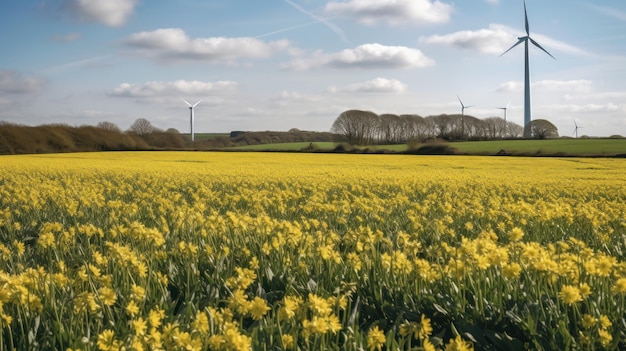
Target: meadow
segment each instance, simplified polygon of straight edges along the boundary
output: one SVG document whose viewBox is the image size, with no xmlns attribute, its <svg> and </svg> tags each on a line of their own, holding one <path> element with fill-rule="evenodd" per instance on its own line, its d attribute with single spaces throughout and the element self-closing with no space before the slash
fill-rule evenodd
<svg viewBox="0 0 626 351">
<path fill-rule="evenodd" d="M 617 350 L 626 348 L 626 160 L 616 159 L 314 154 L 298 153 L 110 152 L 94 153 L 0 156 L 0 350 L 56 349 L 61 350 L 589 350 Z"/>
<path fill-rule="evenodd" d="M 626 155 L 626 139 L 621 138 L 611 139 L 602 139 L 598 138 L 580 139 L 564 138 L 560 139 L 532 140 L 503 140 L 481 141 L 451 142 L 443 142 L 439 144 L 448 146 L 460 154 L 483 155 L 496 155 L 502 150 L 508 154 L 533 156 L 538 155 L 599 156 L 605 156 Z M 308 148 L 313 145 L 315 150 L 332 150 L 340 144 L 335 142 L 299 142 L 295 143 L 285 143 L 263 144 L 230 147 L 225 149 L 235 150 L 263 151 L 267 150 L 278 151 L 298 151 Z M 372 145 L 359 147 L 363 149 L 367 148 L 371 151 L 379 151 L 386 150 L 392 152 L 406 152 L 409 146 L 405 144 L 398 144 L 394 145 Z M 428 144 L 417 144 L 413 147 L 420 147 Z"/>
</svg>

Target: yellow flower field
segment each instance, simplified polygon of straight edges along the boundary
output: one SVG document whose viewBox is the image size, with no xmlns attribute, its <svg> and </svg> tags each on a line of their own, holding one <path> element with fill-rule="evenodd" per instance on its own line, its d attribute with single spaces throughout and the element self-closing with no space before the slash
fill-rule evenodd
<svg viewBox="0 0 626 351">
<path fill-rule="evenodd" d="M 613 350 L 626 349 L 626 160 L 614 159 L 541 158 L 253 153 L 116 152 L 106 153 L 0 156 L 0 350 L 58 349 L 65 350 L 467 350 Z"/>
</svg>

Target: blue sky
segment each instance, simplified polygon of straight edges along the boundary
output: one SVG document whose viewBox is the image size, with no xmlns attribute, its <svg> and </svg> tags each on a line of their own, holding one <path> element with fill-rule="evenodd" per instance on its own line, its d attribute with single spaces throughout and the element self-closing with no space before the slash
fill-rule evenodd
<svg viewBox="0 0 626 351">
<path fill-rule="evenodd" d="M 93 125 L 106 120 L 126 129 L 138 118 L 145 118 L 161 129 L 174 128 L 188 133 L 188 109 L 180 99 L 203 100 L 196 109 L 196 132 L 227 132 L 233 130 L 288 130 L 292 128 L 327 131 L 342 110 L 361 109 L 384 113 L 431 115 L 460 113 L 458 94 L 466 105 L 475 105 L 465 113 L 481 118 L 504 115 L 500 108 L 510 103 L 507 119 L 523 124 L 524 50 L 522 44 L 500 57 L 524 32 L 523 0 L 276 0 L 254 1 L 232 0 L 207 1 L 193 0 L 19 0 L 0 3 L 0 120 L 30 125 L 61 123 L 72 125 Z M 581 128 L 578 133 L 595 136 L 626 135 L 626 3 L 622 0 L 527 0 L 531 36 L 558 59 L 556 61 L 534 47 L 530 52 L 533 105 L 533 118 L 550 119 L 563 135 L 573 135 L 575 121 Z"/>
</svg>

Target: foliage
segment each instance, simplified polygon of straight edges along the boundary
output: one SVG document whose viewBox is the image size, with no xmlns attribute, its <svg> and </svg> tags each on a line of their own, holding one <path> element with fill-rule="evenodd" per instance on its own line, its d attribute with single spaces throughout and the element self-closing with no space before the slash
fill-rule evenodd
<svg viewBox="0 0 626 351">
<path fill-rule="evenodd" d="M 110 350 L 114 349 L 223 350 L 405 350 L 422 349 L 487 350 L 624 349 L 626 345 L 626 217 L 624 160 L 614 159 L 485 158 L 242 153 L 157 153 L 153 152 L 41 155 L 2 157 L 0 168 L 0 349 Z"/>
<path fill-rule="evenodd" d="M 559 138 L 558 128 L 553 124 L 547 120 L 543 119 L 535 119 L 528 124 L 527 128 L 530 128 L 531 134 L 533 138 L 542 139 Z"/>
<path fill-rule="evenodd" d="M 516 138 L 521 136 L 523 128 L 515 123 L 496 117 L 481 119 L 467 115 L 443 115 L 423 117 L 416 115 L 404 115 L 384 114 L 378 115 L 370 111 L 350 110 L 341 113 L 334 122 L 331 131 L 343 135 L 350 144 L 357 145 L 388 144 L 398 144 L 420 142 L 430 139 L 438 138 L 451 141 L 458 140 L 490 140 L 506 138 Z"/>
</svg>

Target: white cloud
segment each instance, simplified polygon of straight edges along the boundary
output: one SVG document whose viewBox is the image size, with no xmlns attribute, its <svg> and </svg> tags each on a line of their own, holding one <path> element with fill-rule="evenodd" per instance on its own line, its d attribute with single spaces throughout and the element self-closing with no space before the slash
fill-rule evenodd
<svg viewBox="0 0 626 351">
<path fill-rule="evenodd" d="M 379 22 L 385 22 L 392 25 L 405 24 L 434 24 L 445 23 L 450 20 L 450 16 L 453 10 L 453 6 L 437 0 L 350 0 L 346 1 L 331 1 L 326 4 L 325 9 L 326 12 L 333 15 L 346 15 L 354 17 L 360 22 L 368 24 L 375 24 Z"/>
<path fill-rule="evenodd" d="M 512 29 L 502 25 L 494 24 L 490 24 L 488 29 L 481 29 L 474 31 L 469 30 L 456 32 L 444 35 L 436 35 L 425 37 L 420 37 L 419 41 L 423 43 L 432 44 L 438 44 L 466 49 L 476 50 L 483 53 L 494 54 L 501 54 L 515 42 L 515 35 Z"/>
<path fill-rule="evenodd" d="M 592 92 L 592 82 L 588 80 L 570 80 L 566 81 L 548 80 L 542 80 L 531 84 L 532 89 L 536 89 L 545 92 L 553 92 L 588 93 Z M 499 92 L 522 92 L 524 87 L 523 82 L 515 81 L 510 81 L 500 85 L 500 87 L 496 90 Z"/>
<path fill-rule="evenodd" d="M 401 46 L 386 46 L 375 43 L 370 44 L 364 44 L 352 49 L 348 49 L 335 53 L 328 54 L 321 52 L 315 53 L 312 58 L 294 60 L 284 65 L 287 68 L 299 70 L 305 70 L 318 67 L 345 68 L 376 69 L 403 69 L 432 66 L 435 62 L 423 54 L 420 50 Z"/>
<path fill-rule="evenodd" d="M 217 92 L 231 91 L 237 89 L 237 83 L 230 81 L 205 82 L 197 81 L 192 81 L 178 80 L 171 82 L 166 82 L 156 81 L 148 82 L 142 85 L 125 83 L 121 84 L 108 93 L 109 96 L 116 97 L 143 98 L 163 97 L 194 96 L 200 96 L 210 94 Z"/>
<path fill-rule="evenodd" d="M 131 48 L 133 53 L 142 56 L 159 60 L 172 62 L 179 61 L 226 61 L 241 58 L 265 58 L 270 56 L 275 52 L 289 49 L 289 42 L 285 40 L 266 42 L 255 38 L 247 37 L 230 38 L 222 37 L 215 37 L 191 39 L 181 28 L 165 28 L 148 32 L 144 31 L 130 35 L 124 42 L 127 47 Z"/>
<path fill-rule="evenodd" d="M 436 44 L 477 51 L 488 54 L 502 54 L 514 44 L 517 42 L 519 37 L 525 34 L 510 27 L 499 24 L 490 24 L 488 28 L 476 30 L 468 30 L 455 32 L 443 35 L 434 35 L 426 37 L 420 37 L 418 42 L 429 44 Z M 545 49 L 549 51 L 554 50 L 569 54 L 581 56 L 589 56 L 590 54 L 583 50 L 577 47 L 544 35 L 531 33 L 531 36 Z"/>
<path fill-rule="evenodd" d="M 16 71 L 8 70 L 0 70 L 0 94 L 27 94 L 36 92 L 41 90 L 45 82 L 42 78 L 31 76 L 24 76 Z"/>
<path fill-rule="evenodd" d="M 369 81 L 358 83 L 352 84 L 345 88 L 341 89 L 331 88 L 331 92 L 342 91 L 348 92 L 365 93 L 400 93 L 406 91 L 408 85 L 398 80 L 394 79 L 380 78 L 380 77 Z"/>
<path fill-rule="evenodd" d="M 138 0 L 65 0 L 62 7 L 66 12 L 82 21 L 91 22 L 96 22 L 101 23 L 107 26 L 116 27 L 124 25 L 133 13 Z"/>
<path fill-rule="evenodd" d="M 493 5 L 498 5 L 500 2 L 500 0 L 485 0 L 485 2 L 486 2 Z"/>
</svg>

